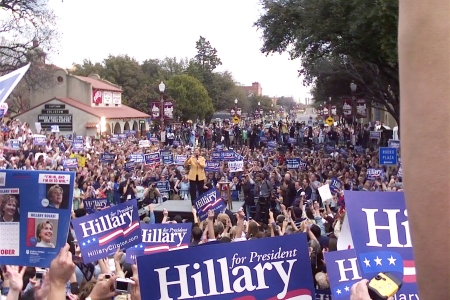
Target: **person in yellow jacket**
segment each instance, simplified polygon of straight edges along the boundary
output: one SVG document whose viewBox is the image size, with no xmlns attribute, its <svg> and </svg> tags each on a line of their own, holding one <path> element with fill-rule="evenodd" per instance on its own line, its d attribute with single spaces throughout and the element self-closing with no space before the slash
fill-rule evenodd
<svg viewBox="0 0 450 300">
<path fill-rule="evenodd" d="M 205 172 L 206 162 L 205 158 L 202 155 L 201 157 L 199 148 L 195 148 L 192 156 L 187 159 L 184 164 L 185 167 L 189 167 L 189 171 L 188 176 L 190 186 L 189 187 L 190 196 L 192 204 L 194 204 L 194 202 L 197 197 L 197 191 L 199 195 L 203 194 L 204 190 L 204 182 L 206 178 Z"/>
</svg>

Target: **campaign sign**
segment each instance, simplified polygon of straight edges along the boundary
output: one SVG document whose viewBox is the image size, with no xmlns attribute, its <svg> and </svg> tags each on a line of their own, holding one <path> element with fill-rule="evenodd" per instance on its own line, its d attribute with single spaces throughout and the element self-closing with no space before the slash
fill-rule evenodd
<svg viewBox="0 0 450 300">
<path fill-rule="evenodd" d="M 135 168 L 135 162 L 126 162 L 124 166 L 125 170 L 129 172 L 134 170 Z"/>
<path fill-rule="evenodd" d="M 306 234 L 302 233 L 292 235 L 261 239 L 256 239 L 240 243 L 213 244 L 205 247 L 195 247 L 173 252 L 165 252 L 147 256 L 141 256 L 137 257 L 139 278 L 140 282 L 146 282 L 141 287 L 142 299 L 150 300 L 163 299 L 219 299 L 223 300 L 240 299 L 254 300 L 259 299 L 289 299 L 310 300 L 314 299 L 314 286 L 312 276 L 311 265 L 308 253 Z"/>
<path fill-rule="evenodd" d="M 166 181 L 158 181 L 156 182 L 156 186 L 160 192 L 168 192 L 170 189 L 170 185 L 168 180 L 164 180 Z"/>
<path fill-rule="evenodd" d="M 45 136 L 41 135 L 34 135 L 33 140 L 33 144 L 36 146 L 42 146 L 46 145 L 46 143 L 47 141 Z"/>
<path fill-rule="evenodd" d="M 105 198 L 93 198 L 91 199 L 87 199 L 83 200 L 83 201 L 85 208 L 85 209 L 88 214 L 92 214 L 96 212 L 107 208 L 111 206 L 110 205 L 109 199 Z"/>
<path fill-rule="evenodd" d="M 391 148 L 400 148 L 400 140 L 396 140 L 390 139 L 388 142 L 388 147 Z"/>
<path fill-rule="evenodd" d="M 1 170 L 0 175 L 0 201 L 2 209 L 0 216 L 0 265 L 22 265 L 48 268 L 51 262 L 57 255 L 61 247 L 66 244 L 71 212 L 75 176 L 75 172 L 28 171 L 22 170 Z"/>
<path fill-rule="evenodd" d="M 219 172 L 220 168 L 220 162 L 218 161 L 206 161 L 206 165 L 205 170 L 207 172 Z"/>
<path fill-rule="evenodd" d="M 110 138 L 110 143 L 113 144 L 118 144 L 119 142 L 118 136 L 116 136 L 118 137 L 114 136 Z"/>
<path fill-rule="evenodd" d="M 64 169 L 68 169 L 72 170 L 74 169 L 76 170 L 78 166 L 78 162 L 77 158 L 71 158 L 67 159 L 64 159 L 63 162 L 63 167 Z"/>
<path fill-rule="evenodd" d="M 397 165 L 398 163 L 397 148 L 381 147 L 379 149 L 379 164 L 382 165 Z"/>
<path fill-rule="evenodd" d="M 369 168 L 368 170 L 367 168 L 366 178 L 367 180 L 371 181 L 380 180 L 378 179 L 383 179 L 384 175 L 384 171 L 383 169 Z"/>
<path fill-rule="evenodd" d="M 407 211 L 403 192 L 389 193 L 378 193 L 345 191 L 347 215 L 349 220 L 350 230 L 354 244 L 354 248 L 358 257 L 358 262 L 364 278 L 371 278 L 379 272 L 384 271 L 392 272 L 394 275 L 403 280 L 403 285 L 401 289 L 397 294 L 397 299 L 419 299 L 416 281 L 415 268 Z"/>
<path fill-rule="evenodd" d="M 336 178 L 332 178 L 331 181 L 330 186 L 330 190 L 332 194 L 336 194 L 337 193 L 341 190 L 342 190 L 342 185 L 341 181 Z"/>
<path fill-rule="evenodd" d="M 180 165 L 184 165 L 185 161 L 187 160 L 187 156 L 185 155 L 176 155 L 175 162 L 175 164 Z"/>
<path fill-rule="evenodd" d="M 381 139 L 381 131 L 370 131 L 369 136 L 370 139 Z"/>
<path fill-rule="evenodd" d="M 209 209 L 210 210 L 214 210 L 215 213 L 219 212 L 225 209 L 225 205 L 220 196 L 219 190 L 216 188 L 209 190 L 201 195 L 195 200 L 194 204 L 197 211 L 198 216 L 201 221 L 207 219 Z"/>
<path fill-rule="evenodd" d="M 8 97 L 16 86 L 18 84 L 29 68 L 30 64 L 27 64 L 27 65 L 10 73 L 0 77 L 0 103 L 3 103 Z"/>
<path fill-rule="evenodd" d="M 174 162 L 173 153 L 172 155 L 171 151 L 167 151 L 161 150 L 160 152 L 160 156 L 164 165 L 173 164 Z"/>
<path fill-rule="evenodd" d="M 75 151 L 82 151 L 84 147 L 84 143 L 83 139 L 78 139 L 78 136 L 77 139 L 74 140 L 72 144 L 72 149 Z"/>
<path fill-rule="evenodd" d="M 131 154 L 129 157 L 129 161 L 134 161 L 136 163 L 143 163 L 144 161 L 144 154 Z"/>
<path fill-rule="evenodd" d="M 153 153 L 145 154 L 144 157 L 145 160 L 145 164 L 155 164 L 160 163 L 160 154 L 159 152 L 155 152 Z"/>
<path fill-rule="evenodd" d="M 21 148 L 21 144 L 20 140 L 16 139 L 11 139 L 9 140 L 8 140 L 10 148 L 13 150 L 20 150 Z"/>
<path fill-rule="evenodd" d="M 267 144 L 267 148 L 271 150 L 275 149 L 277 148 L 277 144 L 276 141 L 269 141 Z"/>
<path fill-rule="evenodd" d="M 243 167 L 244 165 L 243 160 L 239 160 L 241 161 L 229 161 L 228 163 L 228 167 L 230 172 L 241 172 L 243 171 Z"/>
<path fill-rule="evenodd" d="M 84 261 L 86 263 L 96 261 L 99 259 L 107 257 L 115 252 L 117 248 L 126 249 L 131 247 L 140 243 L 141 237 L 140 223 L 136 199 L 124 203 L 97 212 L 93 214 L 78 218 L 72 220 L 72 224 L 76 234 Z"/>
<path fill-rule="evenodd" d="M 289 159 L 286 159 L 286 164 L 288 169 L 293 170 L 298 170 L 300 167 L 300 162 L 301 162 L 300 158 L 293 158 Z"/>
<path fill-rule="evenodd" d="M 211 158 L 212 160 L 227 161 L 232 161 L 236 160 L 236 153 L 233 151 L 215 151 L 211 153 Z"/>
<path fill-rule="evenodd" d="M 139 256 L 183 249 L 188 248 L 190 243 L 192 224 L 190 223 L 177 223 L 175 224 L 141 224 L 142 238 L 141 243 L 127 250 L 126 261 L 132 264 L 136 263 L 136 258 Z"/>
<path fill-rule="evenodd" d="M 325 145 L 324 148 L 324 152 L 328 154 L 329 154 L 333 153 L 336 149 L 335 146 L 327 145 Z"/>
<path fill-rule="evenodd" d="M 325 259 L 327 268 L 327 272 L 333 299 L 350 299 L 350 292 L 352 285 L 363 279 L 362 274 L 359 268 L 357 256 L 354 248 L 349 250 L 335 251 L 325 253 Z"/>
<path fill-rule="evenodd" d="M 110 163 L 114 162 L 115 158 L 115 154 L 106 153 L 102 153 L 104 154 L 101 154 L 101 161 L 103 162 Z"/>
<path fill-rule="evenodd" d="M 331 293 L 330 289 L 315 289 L 315 300 L 332 300 Z"/>
</svg>

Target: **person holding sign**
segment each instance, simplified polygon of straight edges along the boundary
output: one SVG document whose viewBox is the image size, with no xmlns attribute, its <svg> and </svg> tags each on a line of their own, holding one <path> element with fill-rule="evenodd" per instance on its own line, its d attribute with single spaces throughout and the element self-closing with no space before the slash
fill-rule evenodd
<svg viewBox="0 0 450 300">
<path fill-rule="evenodd" d="M 203 194 L 204 190 L 204 182 L 206 178 L 205 172 L 206 162 L 205 158 L 202 155 L 201 157 L 199 148 L 195 148 L 192 156 L 185 161 L 184 166 L 186 167 L 190 167 L 188 176 L 190 183 L 190 196 L 192 204 L 194 204 L 194 202 L 197 197 L 197 191 L 199 195 Z"/>
</svg>

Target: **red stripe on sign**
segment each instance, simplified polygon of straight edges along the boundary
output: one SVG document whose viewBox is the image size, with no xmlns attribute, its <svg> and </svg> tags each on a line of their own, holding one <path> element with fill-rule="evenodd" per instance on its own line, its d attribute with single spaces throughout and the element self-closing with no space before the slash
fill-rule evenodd
<svg viewBox="0 0 450 300">
<path fill-rule="evenodd" d="M 35 246 L 30 243 L 30 239 L 32 238 L 36 238 L 36 219 L 34 218 L 28 218 L 27 225 L 26 241 L 26 245 L 29 247 Z"/>
<path fill-rule="evenodd" d="M 403 277 L 403 282 L 406 283 L 413 283 L 417 282 L 416 280 L 416 276 L 414 275 L 406 275 L 404 276 Z"/>
<path fill-rule="evenodd" d="M 244 296 L 242 297 L 236 298 L 233 300 L 256 300 L 256 298 L 252 296 Z"/>
<path fill-rule="evenodd" d="M 412 260 L 404 260 L 403 265 L 404 263 L 403 274 L 404 272 L 403 281 L 406 283 L 415 283 L 416 281 L 416 277 L 415 262 Z"/>
<path fill-rule="evenodd" d="M 415 261 L 413 260 L 404 260 L 403 263 L 405 268 L 408 267 L 415 267 Z"/>
</svg>

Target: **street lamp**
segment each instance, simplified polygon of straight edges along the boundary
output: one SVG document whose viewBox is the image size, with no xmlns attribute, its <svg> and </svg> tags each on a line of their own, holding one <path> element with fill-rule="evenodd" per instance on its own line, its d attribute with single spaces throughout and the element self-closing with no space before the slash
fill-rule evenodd
<svg viewBox="0 0 450 300">
<path fill-rule="evenodd" d="M 161 108 L 160 112 L 161 124 L 161 129 L 164 121 L 164 99 L 165 85 L 163 81 L 161 81 L 161 83 L 159 85 L 160 96 Z"/>
<path fill-rule="evenodd" d="M 237 97 L 234 101 L 234 102 L 237 106 L 238 101 Z"/>
<path fill-rule="evenodd" d="M 350 87 L 352 94 L 352 122 L 355 123 L 355 117 L 354 113 L 355 99 L 356 101 L 355 93 L 357 89 L 357 85 L 353 82 L 351 82 Z"/>
</svg>

